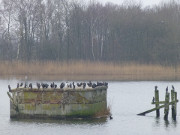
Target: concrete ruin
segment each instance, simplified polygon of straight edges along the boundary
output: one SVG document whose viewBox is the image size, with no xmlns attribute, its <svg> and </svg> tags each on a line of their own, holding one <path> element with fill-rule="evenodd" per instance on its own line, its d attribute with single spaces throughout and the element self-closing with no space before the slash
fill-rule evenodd
<svg viewBox="0 0 180 135">
<path fill-rule="evenodd" d="M 8 95 L 10 99 L 10 117 L 13 118 L 53 118 L 57 119 L 70 118 L 87 118 L 95 116 L 97 113 L 101 113 L 101 111 L 107 110 L 107 87 L 103 86 L 87 89 L 65 89 L 67 90 L 62 89 L 46 88 L 48 89 L 39 88 L 41 89 L 32 88 L 34 89 L 26 88 L 18 88 L 10 90 L 9 89 Z"/>
</svg>

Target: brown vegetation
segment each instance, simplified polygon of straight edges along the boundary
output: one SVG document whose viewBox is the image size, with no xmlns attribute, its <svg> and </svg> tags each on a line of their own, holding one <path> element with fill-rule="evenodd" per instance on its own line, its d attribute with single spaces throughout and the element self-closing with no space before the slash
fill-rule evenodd
<svg viewBox="0 0 180 135">
<path fill-rule="evenodd" d="M 25 62 L 15 61 L 11 62 L 7 61 L 1 61 L 0 64 L 0 74 L 1 78 L 4 77 L 8 78 L 11 77 L 20 77 L 25 78 L 23 77 L 27 75 L 30 79 L 35 79 L 58 80 L 107 80 L 111 81 L 117 80 L 115 81 L 130 80 L 180 80 L 180 66 L 172 67 L 174 66 L 168 66 L 141 64 L 132 63 L 116 64 L 108 62 L 109 63 L 101 62 L 87 62 L 83 61 L 61 62 L 54 62 L 50 61 L 46 62 Z"/>
<path fill-rule="evenodd" d="M 111 116 L 112 115 L 111 112 L 111 106 L 110 105 L 106 107 L 108 108 L 106 109 L 105 109 L 97 113 L 96 113 L 94 117 L 97 118 Z"/>
</svg>

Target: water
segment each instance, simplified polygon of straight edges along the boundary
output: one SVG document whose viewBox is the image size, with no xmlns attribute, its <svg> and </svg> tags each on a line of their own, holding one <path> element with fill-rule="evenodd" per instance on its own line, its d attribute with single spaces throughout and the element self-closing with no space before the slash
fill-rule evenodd
<svg viewBox="0 0 180 135">
<path fill-rule="evenodd" d="M 173 121 L 171 117 L 171 110 L 169 116 L 169 121 L 165 122 L 163 118 L 163 110 L 161 110 L 161 116 L 158 120 L 155 116 L 155 111 L 145 116 L 137 116 L 136 114 L 155 107 L 151 104 L 152 98 L 154 95 L 154 86 L 157 85 L 160 92 L 160 100 L 164 100 L 165 88 L 168 86 L 174 85 L 176 90 L 178 93 L 178 99 L 180 96 L 180 82 L 110 82 L 108 90 L 108 103 L 111 107 L 112 112 L 113 116 L 113 120 L 105 119 L 81 120 L 67 120 L 69 121 L 62 120 L 56 121 L 52 120 L 11 120 L 9 117 L 10 113 L 9 108 L 9 99 L 6 93 L 8 92 L 7 86 L 9 83 L 12 87 L 16 87 L 17 80 L 0 80 L 0 92 L 1 90 L 0 99 L 0 135 L 56 135 L 60 134 L 65 135 L 146 135 L 180 135 L 180 113 L 179 106 L 180 108 L 180 103 L 178 103 L 177 108 L 177 122 Z"/>
</svg>

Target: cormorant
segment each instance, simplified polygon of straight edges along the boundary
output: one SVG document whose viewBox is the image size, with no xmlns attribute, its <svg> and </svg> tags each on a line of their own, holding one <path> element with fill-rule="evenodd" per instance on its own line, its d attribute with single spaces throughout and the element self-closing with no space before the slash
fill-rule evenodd
<svg viewBox="0 0 180 135">
<path fill-rule="evenodd" d="M 24 88 L 28 87 L 27 86 L 27 84 L 25 82 Z"/>
<path fill-rule="evenodd" d="M 156 102 L 155 101 L 155 98 L 153 96 L 152 103 Z"/>
<path fill-rule="evenodd" d="M 92 82 L 90 80 L 89 83 L 86 84 L 90 87 L 92 87 Z"/>
<path fill-rule="evenodd" d="M 30 83 L 29 86 L 32 90 L 32 83 Z"/>
<path fill-rule="evenodd" d="M 97 82 L 97 86 L 103 86 L 103 83 L 99 82 Z"/>
<path fill-rule="evenodd" d="M 20 86 L 21 88 L 23 85 L 23 83 L 21 83 Z"/>
<path fill-rule="evenodd" d="M 155 86 L 155 90 L 157 90 L 157 86 Z"/>
<path fill-rule="evenodd" d="M 168 87 L 167 85 L 166 92 L 168 92 Z"/>
<path fill-rule="evenodd" d="M 9 92 L 11 89 L 10 85 L 9 84 L 8 86 Z"/>
<path fill-rule="evenodd" d="M 92 85 L 92 88 L 95 88 L 97 86 L 94 82 Z"/>
<path fill-rule="evenodd" d="M 83 83 L 83 89 L 85 89 L 86 85 L 86 83 Z"/>
<path fill-rule="evenodd" d="M 73 81 L 72 86 L 73 84 L 73 89 L 75 89 L 75 85 Z"/>
<path fill-rule="evenodd" d="M 72 88 L 72 84 L 70 82 L 69 87 Z"/>
<path fill-rule="evenodd" d="M 49 85 L 46 83 L 44 84 L 45 88 L 48 88 Z"/>
<path fill-rule="evenodd" d="M 63 89 L 65 85 L 66 84 L 62 82 L 60 85 L 60 88 Z"/>
<path fill-rule="evenodd" d="M 36 83 L 38 89 L 40 89 L 40 83 Z"/>
<path fill-rule="evenodd" d="M 82 81 L 81 83 L 77 83 L 77 86 L 80 87 L 82 86 Z"/>
<path fill-rule="evenodd" d="M 106 82 L 104 82 L 104 86 L 108 87 L 108 83 Z"/>
<path fill-rule="evenodd" d="M 51 83 L 50 87 L 53 88 L 54 88 L 54 84 L 55 86 L 54 82 L 52 83 Z"/>
</svg>

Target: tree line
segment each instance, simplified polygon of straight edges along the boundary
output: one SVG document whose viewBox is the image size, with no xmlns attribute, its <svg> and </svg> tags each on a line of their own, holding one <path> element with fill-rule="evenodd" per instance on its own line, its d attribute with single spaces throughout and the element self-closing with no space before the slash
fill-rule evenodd
<svg viewBox="0 0 180 135">
<path fill-rule="evenodd" d="M 173 1 L 155 6 L 151 7 L 144 7 L 139 3 L 127 3 L 122 5 L 118 5 L 110 3 L 102 4 L 98 2 L 92 1 L 87 4 L 81 3 L 77 1 L 63 0 L 2 0 L 0 4 L 0 60 L 21 60 L 25 61 L 38 60 L 69 61 L 74 60 L 116 62 L 128 62 L 149 63 L 172 64 L 178 64 L 180 59 L 180 3 Z"/>
</svg>

